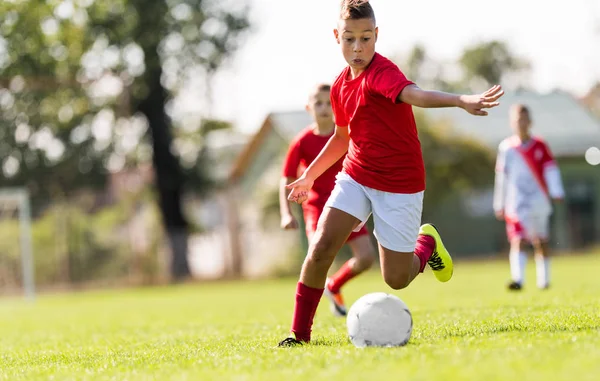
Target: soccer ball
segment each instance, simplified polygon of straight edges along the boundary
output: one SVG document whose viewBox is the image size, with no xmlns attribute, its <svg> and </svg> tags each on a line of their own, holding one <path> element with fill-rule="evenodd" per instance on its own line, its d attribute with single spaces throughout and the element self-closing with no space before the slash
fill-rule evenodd
<svg viewBox="0 0 600 381">
<path fill-rule="evenodd" d="M 412 331 L 412 316 L 406 304 L 400 299 L 393 295 L 379 292 L 365 295 L 358 299 L 351 307 L 347 315 L 347 327 L 350 340 L 357 347 L 390 347 L 403 346 L 409 341 Z"/>
</svg>

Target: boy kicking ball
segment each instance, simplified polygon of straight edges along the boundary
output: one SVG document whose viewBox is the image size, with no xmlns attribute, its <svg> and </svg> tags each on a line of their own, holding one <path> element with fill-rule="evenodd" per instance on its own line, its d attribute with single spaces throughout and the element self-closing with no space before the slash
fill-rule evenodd
<svg viewBox="0 0 600 381">
<path fill-rule="evenodd" d="M 291 211 L 290 202 L 287 198 L 289 191 L 286 186 L 296 180 L 300 169 L 309 166 L 314 160 L 334 133 L 335 126 L 333 120 L 330 97 L 331 86 L 327 84 L 320 84 L 310 94 L 306 110 L 311 116 L 314 122 L 298 134 L 290 144 L 284 163 L 280 189 L 280 203 L 281 225 L 283 229 L 297 229 L 298 223 Z M 332 277 L 327 280 L 324 293 L 329 298 L 333 314 L 337 316 L 346 316 L 347 310 L 342 296 L 341 289 L 348 281 L 370 268 L 374 261 L 375 251 L 367 230 L 364 226 L 356 232 L 352 232 L 346 242 L 350 247 L 354 257 L 345 262 L 342 266 Z M 341 158 L 316 179 L 308 194 L 308 199 L 302 205 L 307 237 L 310 242 L 317 228 L 317 222 L 334 187 L 336 175 L 342 170 L 343 157 Z"/>
<path fill-rule="evenodd" d="M 453 262 L 434 226 L 430 224 L 420 226 L 425 179 L 424 166 L 412 107 L 460 107 L 474 115 L 487 116 L 485 109 L 495 107 L 503 93 L 498 85 L 479 95 L 459 95 L 423 90 L 407 79 L 394 63 L 374 51 L 378 30 L 373 9 L 367 0 L 344 0 L 334 34 L 348 65 L 336 79 L 331 90 L 331 99 L 336 127 L 334 134 L 317 157 L 296 181 L 287 186 L 291 191 L 287 199 L 300 203 L 306 201 L 316 179 L 345 154 L 342 171 L 337 175 L 335 187 L 320 218 L 303 265 L 297 286 L 291 332 L 293 336 L 280 341 L 279 346 L 290 346 L 310 342 L 313 319 L 325 286 L 328 271 L 338 251 L 353 231 L 359 231 L 372 213 L 374 222 L 374 234 L 377 239 L 383 280 L 394 290 L 406 288 L 428 263 L 439 281 L 446 282 L 453 276 Z"/>
</svg>

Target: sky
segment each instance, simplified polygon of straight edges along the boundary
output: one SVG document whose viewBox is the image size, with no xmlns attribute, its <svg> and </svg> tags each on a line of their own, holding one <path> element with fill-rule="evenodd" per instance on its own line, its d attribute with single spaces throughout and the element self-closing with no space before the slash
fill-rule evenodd
<svg viewBox="0 0 600 381">
<path fill-rule="evenodd" d="M 536 0 L 505 0 L 498 2 L 471 0 L 436 0 L 422 1 L 370 0 L 376 13 L 379 35 L 376 50 L 386 56 L 407 54 L 416 43 L 422 43 L 433 59 L 445 62 L 455 61 L 466 46 L 492 39 L 505 40 L 516 54 L 528 60 L 532 64 L 531 83 L 534 89 L 545 92 L 560 88 L 582 96 L 600 77 L 600 0 L 573 0 L 560 2 Z M 212 116 L 232 121 L 241 132 L 251 133 L 258 129 L 269 112 L 303 109 L 311 86 L 322 81 L 331 82 L 346 65 L 331 30 L 336 26 L 339 0 L 248 0 L 252 8 L 250 15 L 255 27 L 229 65 L 217 77 L 214 84 Z"/>
</svg>

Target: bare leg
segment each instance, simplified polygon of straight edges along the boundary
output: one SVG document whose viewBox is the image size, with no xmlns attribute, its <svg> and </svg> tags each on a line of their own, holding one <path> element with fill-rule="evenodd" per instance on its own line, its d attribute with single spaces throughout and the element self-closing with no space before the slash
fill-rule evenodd
<svg viewBox="0 0 600 381">
<path fill-rule="evenodd" d="M 336 255 L 346 241 L 351 232 L 360 222 L 359 220 L 347 213 L 334 208 L 327 208 L 323 211 L 323 215 L 320 219 L 318 227 L 311 240 L 307 256 L 305 259 L 300 276 L 300 282 L 309 287 L 318 288 L 323 288 L 325 284 L 327 273 Z"/>
<path fill-rule="evenodd" d="M 385 248 L 379 244 L 379 250 L 382 274 L 385 281 L 391 288 L 396 290 L 405 288 L 414 280 L 419 273 L 421 262 L 418 256 L 411 252 L 398 252 Z"/>
<path fill-rule="evenodd" d="M 327 287 L 331 294 L 338 294 L 342 286 L 354 277 L 370 268 L 374 261 L 374 253 L 375 251 L 370 239 L 369 235 L 361 235 L 347 242 L 352 251 L 353 257 L 343 264 L 339 270 L 328 280 Z M 339 298 L 333 302 L 341 306 L 340 307 L 344 305 L 343 301 L 340 296 Z"/>
<path fill-rule="evenodd" d="M 372 243 L 369 235 L 362 235 L 348 242 L 354 257 L 348 260 L 348 265 L 354 274 L 359 274 L 369 269 L 373 265 L 374 261 L 375 250 Z"/>
<path fill-rule="evenodd" d="M 509 258 L 511 273 L 512 282 L 509 288 L 515 289 L 519 289 L 523 285 L 525 278 L 525 269 L 527 260 L 526 247 L 526 241 L 518 237 L 511 240 Z"/>
<path fill-rule="evenodd" d="M 549 269 L 550 265 L 550 252 L 549 243 L 545 240 L 536 239 L 533 242 L 535 256 L 536 266 L 537 286 L 542 289 L 548 288 L 550 281 L 550 273 Z"/>
<path fill-rule="evenodd" d="M 291 330 L 297 341 L 309 342 L 311 338 L 311 330 L 315 313 L 323 293 L 328 271 L 338 251 L 343 245 L 354 227 L 358 224 L 358 220 L 354 217 L 337 209 L 326 208 L 320 218 L 317 230 L 311 240 L 308 253 L 305 259 L 297 286 L 294 311 Z"/>
</svg>

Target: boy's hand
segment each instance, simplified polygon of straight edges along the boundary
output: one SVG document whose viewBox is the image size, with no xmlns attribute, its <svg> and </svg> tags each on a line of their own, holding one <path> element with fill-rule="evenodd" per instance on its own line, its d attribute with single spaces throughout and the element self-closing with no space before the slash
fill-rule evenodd
<svg viewBox="0 0 600 381">
<path fill-rule="evenodd" d="M 288 201 L 293 201 L 299 204 L 303 203 L 308 197 L 308 191 L 313 187 L 314 180 L 307 178 L 304 174 L 295 181 L 285 186 L 288 189 L 292 189 L 288 196 Z"/>
<path fill-rule="evenodd" d="M 497 101 L 504 93 L 500 85 L 496 85 L 491 88 L 482 94 L 472 95 L 463 95 L 459 97 L 459 106 L 471 114 L 481 116 L 485 116 L 489 113 L 483 109 L 488 108 L 492 108 L 500 105 Z"/>
<path fill-rule="evenodd" d="M 505 219 L 504 212 L 503 210 L 499 210 L 501 211 L 497 211 L 496 210 L 495 215 L 498 220 L 503 221 Z"/>
<path fill-rule="evenodd" d="M 290 214 L 286 215 L 283 215 L 281 219 L 281 227 L 285 230 L 293 230 L 298 228 L 298 223 L 294 216 Z"/>
</svg>

